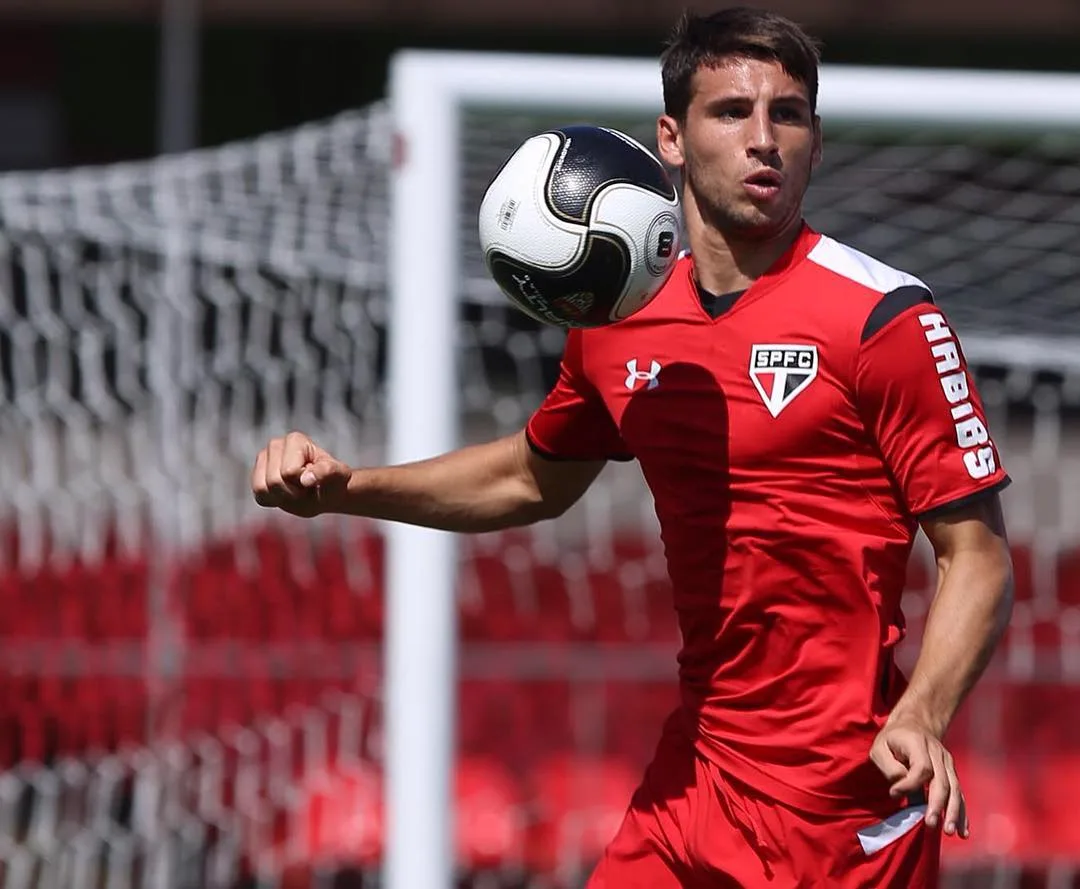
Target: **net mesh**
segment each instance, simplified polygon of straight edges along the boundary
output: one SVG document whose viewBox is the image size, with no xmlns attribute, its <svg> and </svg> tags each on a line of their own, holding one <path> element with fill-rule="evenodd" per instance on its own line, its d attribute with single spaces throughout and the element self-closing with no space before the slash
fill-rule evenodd
<svg viewBox="0 0 1080 889">
<path fill-rule="evenodd" d="M 11 889 L 58 887 L 109 889 L 317 885 L 326 873 L 335 874 L 342 851 L 350 853 L 342 862 L 359 872 L 377 857 L 380 840 L 379 780 L 370 758 L 377 739 L 370 705 L 352 695 L 334 695 L 275 717 L 227 727 L 216 734 L 195 735 L 181 742 L 61 761 L 50 768 L 25 764 L 0 775 L 0 880 Z"/>
<path fill-rule="evenodd" d="M 0 177 L 0 516 L 3 529 L 0 754 L 9 770 L 0 781 L 0 886 L 341 886 L 370 883 L 377 868 L 383 553 L 378 529 L 363 521 L 290 521 L 255 509 L 247 489 L 251 459 L 267 438 L 300 427 L 350 463 L 378 462 L 385 454 L 385 309 L 390 132 L 385 108 L 377 106 L 251 142 L 129 165 Z M 1076 876 L 1078 839 L 1062 791 L 1080 761 L 1080 530 L 1079 367 L 1069 344 L 1080 328 L 1069 285 L 1078 270 L 1076 139 L 870 130 L 830 127 L 825 161 L 810 191 L 808 218 L 819 228 L 929 281 L 965 339 L 1013 485 L 1006 494 L 1020 599 L 1009 638 L 953 731 L 980 831 L 970 845 L 945 844 L 953 885 L 1065 885 Z M 588 495 L 562 519 L 530 529 L 465 539 L 458 588 L 461 639 L 456 796 L 459 864 L 474 885 L 578 886 L 614 829 L 675 696 L 676 629 L 650 500 L 635 465 L 608 467 Z M 519 428 L 552 384 L 564 338 L 506 307 L 481 267 L 474 219 L 484 185 L 509 153 L 529 134 L 567 119 L 468 110 L 462 132 L 460 373 L 465 437 L 471 442 Z M 932 560 L 919 544 L 905 602 L 913 633 L 902 653 L 909 667 L 933 585 Z M 652 143 L 651 123 L 604 113 L 587 115 Z"/>
</svg>

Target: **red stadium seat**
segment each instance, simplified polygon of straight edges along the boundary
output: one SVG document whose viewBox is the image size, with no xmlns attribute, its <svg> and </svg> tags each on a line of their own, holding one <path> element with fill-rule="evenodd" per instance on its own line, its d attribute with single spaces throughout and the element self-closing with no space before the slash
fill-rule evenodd
<svg viewBox="0 0 1080 889">
<path fill-rule="evenodd" d="M 53 627 L 58 606 L 50 577 L 44 571 L 32 576 L 13 574 L 9 579 L 5 597 L 11 604 L 5 611 L 5 635 L 29 639 L 49 638 L 55 634 Z"/>
<path fill-rule="evenodd" d="M 91 588 L 108 593 L 95 602 L 101 622 L 99 633 L 104 640 L 145 638 L 148 627 L 147 607 L 149 592 L 147 567 L 144 562 L 135 560 L 117 561 L 103 565 L 98 581 L 91 581 Z M 86 596 L 86 589 L 77 591 L 78 595 Z"/>
<path fill-rule="evenodd" d="M 1076 658 L 1076 653 L 1069 648 L 1074 645 L 1079 625 L 1075 624 L 1069 608 L 1052 610 L 1037 602 L 1017 602 L 997 657 L 1010 677 L 1022 681 L 1037 677 L 1053 678 L 1060 676 L 1070 658 Z"/>
<path fill-rule="evenodd" d="M 1035 755 L 1048 755 L 1075 750 L 1080 738 L 1080 685 L 1052 682 L 1007 683 L 1002 689 L 1003 749 L 1022 751 Z"/>
<path fill-rule="evenodd" d="M 352 640 L 380 635 L 382 623 L 381 581 L 382 577 L 381 543 L 373 534 L 357 539 L 357 552 L 348 552 L 347 545 L 335 537 L 316 544 L 303 538 L 298 545 L 279 529 L 267 528 L 233 546 L 217 545 L 185 567 L 180 595 L 192 634 L 198 638 L 264 640 Z M 249 562 L 256 568 L 254 576 L 244 566 Z"/>
<path fill-rule="evenodd" d="M 513 746 L 518 732 L 516 708 L 519 692 L 511 682 L 482 681 L 464 678 L 458 684 L 457 718 L 458 746 L 464 755 L 488 754 L 493 739 L 498 737 L 503 748 Z"/>
<path fill-rule="evenodd" d="M 1012 543 L 1010 549 L 1012 559 L 1014 583 L 1014 594 L 1017 602 L 1029 602 L 1034 596 L 1034 560 L 1031 547 L 1027 545 Z"/>
<path fill-rule="evenodd" d="M 56 599 L 56 608 L 54 630 L 56 636 L 67 639 L 91 640 L 97 638 L 95 615 L 102 610 L 102 600 L 106 601 L 117 592 L 103 587 L 100 577 L 96 578 L 82 566 L 76 565 L 61 572 L 51 572 L 51 583 Z M 87 595 L 90 589 L 95 589 L 96 595 Z"/>
<path fill-rule="evenodd" d="M 466 680 L 459 683 L 459 744 L 463 755 L 494 755 L 514 768 L 527 769 L 541 757 L 556 751 L 572 748 L 574 744 L 574 711 L 572 702 L 573 686 L 567 681 Z"/>
<path fill-rule="evenodd" d="M 295 805 L 284 842 L 286 859 L 295 864 L 340 865 L 378 867 L 384 842 L 383 780 L 380 770 L 371 763 L 354 763 L 308 773 L 301 778 L 296 790 Z M 256 857 L 260 850 L 252 849 Z"/>
<path fill-rule="evenodd" d="M 972 834 L 967 840 L 951 837 L 943 837 L 942 856 L 945 863 L 967 859 L 987 859 L 1008 856 L 1017 857 L 1027 852 L 1039 827 L 1032 823 L 1028 800 L 1028 778 L 1002 755 L 977 753 L 956 747 L 952 751 L 967 803 Z"/>
<path fill-rule="evenodd" d="M 669 582 L 649 578 L 641 564 L 635 566 L 617 565 L 605 572 L 595 572 L 589 575 L 593 595 L 595 628 L 592 637 L 600 641 L 633 644 L 661 644 L 675 652 L 679 638 L 679 630 Z"/>
<path fill-rule="evenodd" d="M 1055 616 L 1033 620 L 1031 626 L 1031 638 L 1039 663 L 1043 665 L 1040 674 L 1056 676 L 1060 675 L 1061 660 L 1063 652 L 1063 641 L 1061 620 L 1059 614 Z"/>
<path fill-rule="evenodd" d="M 604 732 L 604 752 L 610 756 L 637 765 L 642 769 L 652 758 L 665 721 L 679 704 L 679 692 L 674 676 L 669 680 L 608 682 L 604 691 Z"/>
<path fill-rule="evenodd" d="M 599 637 L 611 641 L 625 641 L 631 644 L 659 644 L 669 647 L 674 652 L 679 640 L 679 629 L 672 593 L 661 546 L 658 541 L 638 535 L 620 535 L 611 542 L 612 552 L 608 566 L 598 572 L 600 593 L 606 595 L 597 608 Z"/>
<path fill-rule="evenodd" d="M 527 607 L 521 606 L 528 630 L 527 639 L 551 642 L 566 642 L 581 637 L 590 625 L 587 621 L 587 616 L 575 608 L 575 597 L 588 596 L 588 590 L 579 582 L 576 587 L 557 564 L 534 563 L 529 570 L 529 589 L 532 597 Z"/>
<path fill-rule="evenodd" d="M 377 639 L 382 638 L 385 618 L 385 612 L 384 591 L 381 587 L 371 589 L 354 591 L 350 588 L 349 594 L 356 603 L 359 634 L 361 638 L 370 639 Z"/>
<path fill-rule="evenodd" d="M 1080 747 L 1075 743 L 1080 737 L 1074 730 L 1072 749 L 1053 755 L 1036 757 L 1033 763 L 1032 798 L 1029 819 L 1033 826 L 1030 852 L 1034 857 L 1068 859 L 1075 859 L 1080 852 L 1080 822 L 1077 818 L 1077 791 L 1080 787 Z M 1074 713 L 1071 718 L 1075 728 L 1079 728 L 1080 717 Z"/>
<path fill-rule="evenodd" d="M 1062 553 L 1057 563 L 1057 587 L 1056 594 L 1058 603 L 1065 606 L 1080 606 L 1080 548 L 1073 548 Z"/>
<path fill-rule="evenodd" d="M 19 739 L 17 759 L 21 761 L 40 761 L 53 754 L 49 748 L 47 718 L 36 703 L 24 699 L 14 709 L 19 730 Z"/>
<path fill-rule="evenodd" d="M 322 594 L 325 598 L 325 607 L 322 611 L 317 634 L 326 640 L 341 641 L 353 641 L 359 639 L 364 633 L 362 616 L 364 604 L 361 600 L 361 596 L 348 588 L 346 577 L 336 576 L 323 578 Z"/>
<path fill-rule="evenodd" d="M 521 790 L 508 769 L 495 759 L 465 756 L 456 763 L 454 793 L 456 854 L 459 865 L 471 870 L 498 868 L 521 861 L 523 856 L 523 800 Z"/>
<path fill-rule="evenodd" d="M 383 773 L 374 763 L 356 761 L 307 772 L 298 779 L 294 805 L 277 853 L 298 873 L 303 866 L 373 869 L 380 865 L 384 842 Z M 471 870 L 493 869 L 521 860 L 523 853 L 522 817 L 523 805 L 522 793 L 509 771 L 495 760 L 467 756 L 456 762 L 453 791 L 456 854 L 458 865 Z"/>
<path fill-rule="evenodd" d="M 501 640 L 506 641 L 524 638 L 528 633 L 523 615 L 517 605 L 515 593 L 511 585 L 511 576 L 503 559 L 498 554 L 474 553 L 467 559 L 463 569 L 463 586 L 459 603 L 460 634 L 465 641 Z"/>
<path fill-rule="evenodd" d="M 529 832 L 526 858 L 530 869 L 548 873 L 579 865 L 587 868 L 598 859 L 619 828 L 639 781 L 639 769 L 620 759 L 559 754 L 542 761 L 530 776 L 531 795 L 537 816 Z"/>
</svg>

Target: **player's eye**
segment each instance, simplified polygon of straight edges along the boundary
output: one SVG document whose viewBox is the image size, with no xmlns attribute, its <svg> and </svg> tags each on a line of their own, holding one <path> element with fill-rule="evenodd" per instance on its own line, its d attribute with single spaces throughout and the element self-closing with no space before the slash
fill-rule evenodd
<svg viewBox="0 0 1080 889">
<path fill-rule="evenodd" d="M 736 104 L 719 104 L 712 108 L 712 116 L 721 119 L 733 120 L 740 119 L 744 119 L 749 116 L 750 110 L 746 107 Z"/>
<path fill-rule="evenodd" d="M 782 105 L 772 109 L 771 115 L 774 121 L 786 123 L 800 123 L 806 120 L 807 117 L 802 108 L 794 105 Z"/>
</svg>

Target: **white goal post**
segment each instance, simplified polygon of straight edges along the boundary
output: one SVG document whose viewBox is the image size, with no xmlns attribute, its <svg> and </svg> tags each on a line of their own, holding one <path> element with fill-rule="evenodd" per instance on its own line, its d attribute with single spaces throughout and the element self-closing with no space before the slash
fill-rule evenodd
<svg viewBox="0 0 1080 889">
<path fill-rule="evenodd" d="M 474 207 L 462 205 L 462 113 L 471 106 L 525 113 L 544 111 L 582 114 L 593 109 L 653 116 L 662 108 L 659 66 L 656 60 L 405 51 L 394 57 L 389 80 L 396 157 L 391 186 L 389 457 L 394 463 L 435 455 L 459 444 L 459 383 L 456 373 L 458 313 L 461 275 L 460 231 L 476 224 Z M 390 889 L 447 889 L 452 875 L 451 768 L 454 725 L 456 548 L 451 535 L 397 525 L 387 527 L 386 723 L 387 831 L 385 870 Z M 822 69 L 819 107 L 826 126 L 840 120 L 857 124 L 990 130 L 1080 133 L 1080 76 L 826 66 Z M 964 341 L 970 358 L 990 357 L 1007 347 L 1011 363 L 1056 366 L 1073 375 L 1080 370 L 1080 354 L 1074 330 L 1061 339 L 972 335 Z"/>
</svg>

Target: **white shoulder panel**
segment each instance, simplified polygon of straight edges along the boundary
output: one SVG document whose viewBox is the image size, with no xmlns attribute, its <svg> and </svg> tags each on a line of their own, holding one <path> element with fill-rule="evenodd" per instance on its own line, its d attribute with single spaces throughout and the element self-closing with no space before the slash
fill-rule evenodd
<svg viewBox="0 0 1080 889">
<path fill-rule="evenodd" d="M 870 289 L 884 294 L 904 286 L 916 286 L 930 290 L 924 282 L 914 276 L 894 268 L 868 255 L 824 235 L 808 255 L 808 259 L 825 268 Z"/>
</svg>

